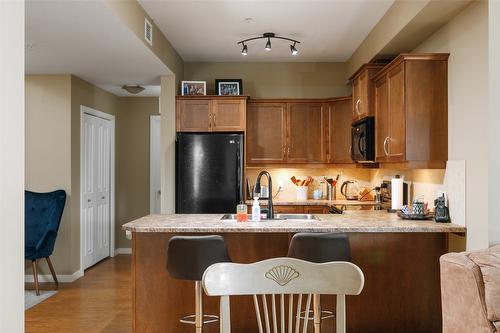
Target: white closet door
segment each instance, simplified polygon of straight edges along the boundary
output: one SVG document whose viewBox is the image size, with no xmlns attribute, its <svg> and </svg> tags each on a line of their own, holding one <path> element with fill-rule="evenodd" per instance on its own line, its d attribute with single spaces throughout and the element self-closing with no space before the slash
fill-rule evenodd
<svg viewBox="0 0 500 333">
<path fill-rule="evenodd" d="M 110 121 L 105 120 L 100 118 L 96 118 L 97 125 L 96 152 L 97 159 L 96 164 L 97 171 L 96 174 L 96 213 L 95 246 L 96 262 L 102 260 L 110 255 L 110 161 L 111 151 L 110 147 L 111 139 L 111 130 Z"/>
<path fill-rule="evenodd" d="M 94 259 L 95 255 L 93 241 L 94 243 L 96 203 L 95 174 L 95 150 L 96 144 L 95 140 L 96 136 L 96 124 L 93 117 L 84 113 L 84 119 L 82 141 L 81 149 L 83 150 L 83 155 L 82 168 L 81 172 L 83 176 L 82 187 L 82 217 L 81 221 L 82 225 L 82 233 L 83 267 L 87 268 L 95 263 Z"/>
<path fill-rule="evenodd" d="M 83 170 L 80 171 L 83 173 L 82 207 L 83 241 L 83 265 L 84 269 L 93 265 L 110 255 L 110 188 L 111 144 L 111 122 L 88 114 L 84 114 L 83 139 Z"/>
</svg>

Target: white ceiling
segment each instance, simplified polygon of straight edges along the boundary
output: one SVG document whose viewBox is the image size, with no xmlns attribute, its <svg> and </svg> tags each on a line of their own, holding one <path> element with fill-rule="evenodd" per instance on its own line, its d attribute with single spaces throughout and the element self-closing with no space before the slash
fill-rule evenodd
<svg viewBox="0 0 500 333">
<path fill-rule="evenodd" d="M 283 0 L 279 1 L 255 0 L 222 0 L 216 1 L 204 0 L 138 0 L 185 61 L 298 61 L 343 62 L 349 58 L 395 0 Z M 273 40 L 273 49 L 267 53 L 264 49 L 265 40 L 259 40 L 248 43 L 248 56 L 241 56 L 241 46 L 236 44 L 240 40 L 263 34 L 265 32 L 272 32 L 300 40 L 299 55 L 292 58 L 290 51 L 290 44 L 284 41 Z M 250 18 L 250 23 L 246 22 Z"/>
<path fill-rule="evenodd" d="M 31 1 L 26 1 L 26 61 L 25 66 L 27 74 L 64 74 L 71 73 L 119 96 L 158 96 L 159 75 L 171 73 L 168 69 L 119 19 L 103 1 Z M 138 95 L 130 94 L 120 88 L 123 84 L 138 84 L 145 85 L 147 89 Z"/>
</svg>

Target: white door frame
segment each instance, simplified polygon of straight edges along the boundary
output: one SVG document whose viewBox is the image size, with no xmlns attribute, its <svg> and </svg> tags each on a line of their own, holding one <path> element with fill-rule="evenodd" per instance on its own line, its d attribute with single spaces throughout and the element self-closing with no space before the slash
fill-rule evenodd
<svg viewBox="0 0 500 333">
<path fill-rule="evenodd" d="M 155 115 L 150 115 L 150 191 L 150 214 L 154 213 L 155 204 L 157 195 L 161 195 L 161 189 L 159 194 L 157 191 L 153 191 L 156 185 L 160 190 L 161 186 L 161 163 L 160 159 L 161 151 L 158 155 L 154 149 L 154 145 L 153 128 L 154 124 L 153 120 L 159 118 L 161 121 L 161 115 Z M 159 175 L 159 179 L 155 179 L 154 174 L 155 168 L 153 164 L 154 162 L 158 162 L 157 168 Z M 158 148 L 160 148 L 161 142 L 160 143 L 161 133 L 161 122 L 159 131 L 158 142 L 156 142 Z M 160 199 L 160 207 L 161 205 L 161 197 Z M 160 211 L 161 213 L 161 206 Z"/>
<path fill-rule="evenodd" d="M 83 198 L 82 194 L 83 184 L 83 174 L 81 171 L 83 170 L 84 152 L 82 148 L 84 129 L 83 131 L 84 115 L 86 114 L 98 117 L 107 120 L 111 122 L 111 141 L 110 181 L 110 243 L 110 257 L 115 257 L 115 116 L 104 112 L 99 111 L 83 105 L 80 105 L 80 179 L 80 257 L 80 271 L 82 276 L 84 275 L 83 254 L 83 232 L 82 228 L 83 210 L 82 211 L 83 203 Z"/>
</svg>

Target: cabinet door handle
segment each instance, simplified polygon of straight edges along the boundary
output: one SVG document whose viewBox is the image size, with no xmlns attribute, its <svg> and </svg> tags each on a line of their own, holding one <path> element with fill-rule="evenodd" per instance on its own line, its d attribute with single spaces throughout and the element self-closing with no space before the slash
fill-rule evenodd
<svg viewBox="0 0 500 333">
<path fill-rule="evenodd" d="M 213 114 L 213 127 L 216 127 L 216 114 Z"/>
<path fill-rule="evenodd" d="M 359 107 L 359 106 L 361 102 L 362 101 L 358 98 L 355 105 L 355 109 L 357 114 L 360 115 L 361 113 Z"/>
<path fill-rule="evenodd" d="M 383 147 L 385 155 L 388 156 L 389 154 L 387 146 L 390 139 L 389 137 L 386 137 L 383 144 Z"/>
<path fill-rule="evenodd" d="M 290 153 L 290 147 L 288 147 L 287 152 L 287 157 L 289 157 Z"/>
</svg>

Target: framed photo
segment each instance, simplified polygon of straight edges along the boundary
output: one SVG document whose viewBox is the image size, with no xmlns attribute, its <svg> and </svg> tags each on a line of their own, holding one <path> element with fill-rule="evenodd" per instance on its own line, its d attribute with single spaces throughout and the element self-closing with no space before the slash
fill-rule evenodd
<svg viewBox="0 0 500 333">
<path fill-rule="evenodd" d="M 182 81 L 181 86 L 181 95 L 206 95 L 206 81 Z"/>
<path fill-rule="evenodd" d="M 215 82 L 215 91 L 216 95 L 239 95 L 243 94 L 242 84 L 242 80 L 240 79 L 216 79 Z"/>
</svg>

